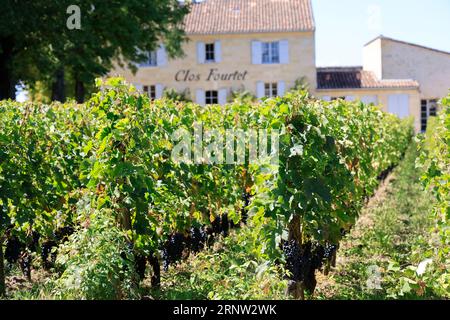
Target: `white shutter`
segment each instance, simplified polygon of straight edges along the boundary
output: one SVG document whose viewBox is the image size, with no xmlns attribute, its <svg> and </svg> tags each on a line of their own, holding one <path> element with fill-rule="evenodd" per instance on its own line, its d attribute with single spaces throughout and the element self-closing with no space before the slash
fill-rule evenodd
<svg viewBox="0 0 450 320">
<path fill-rule="evenodd" d="M 389 95 L 388 100 L 388 112 L 389 112 L 396 115 L 401 119 L 405 118 L 409 116 L 409 95 L 405 94 L 395 94 L 393 95 Z"/>
<path fill-rule="evenodd" d="M 161 84 L 156 84 L 155 87 L 155 92 L 156 90 L 155 95 L 156 99 L 161 99 L 163 95 L 164 86 Z"/>
<path fill-rule="evenodd" d="M 167 53 L 164 45 L 161 45 L 158 49 L 156 53 L 157 57 L 157 66 L 163 66 L 167 65 Z"/>
<path fill-rule="evenodd" d="M 139 93 L 143 93 L 143 86 L 142 84 L 134 83 L 133 84 L 133 85 Z"/>
<path fill-rule="evenodd" d="M 252 41 L 252 64 L 262 64 L 262 45 L 260 41 Z"/>
<path fill-rule="evenodd" d="M 281 97 L 285 95 L 285 82 L 283 81 L 279 81 L 277 85 L 278 86 L 277 89 L 277 95 Z"/>
<path fill-rule="evenodd" d="M 201 89 L 197 89 L 199 90 L 196 90 L 196 103 L 202 106 L 204 106 L 206 104 L 205 97 L 205 91 Z"/>
<path fill-rule="evenodd" d="M 197 59 L 199 64 L 204 64 L 205 62 L 205 43 L 203 42 L 197 42 Z"/>
<path fill-rule="evenodd" d="M 289 62 L 289 44 L 288 40 L 281 40 L 279 43 L 279 49 L 280 63 L 283 64 L 288 64 Z"/>
<path fill-rule="evenodd" d="M 227 102 L 227 89 L 220 89 L 218 93 L 218 103 L 221 105 L 225 105 Z"/>
<path fill-rule="evenodd" d="M 347 101 L 355 101 L 355 97 L 353 96 L 346 96 L 345 99 Z"/>
<path fill-rule="evenodd" d="M 258 82 L 257 83 L 257 98 L 260 99 L 264 97 L 265 96 L 264 87 L 264 82 L 260 81 Z"/>
<path fill-rule="evenodd" d="M 215 48 L 215 62 L 218 63 L 222 61 L 222 54 L 221 41 L 216 41 L 214 46 Z"/>
<path fill-rule="evenodd" d="M 366 95 L 368 96 L 364 96 L 359 100 L 365 104 L 371 104 L 378 105 L 378 99 L 376 95 Z"/>
<path fill-rule="evenodd" d="M 331 97 L 329 96 L 323 96 L 321 99 L 325 101 L 331 101 Z"/>
</svg>

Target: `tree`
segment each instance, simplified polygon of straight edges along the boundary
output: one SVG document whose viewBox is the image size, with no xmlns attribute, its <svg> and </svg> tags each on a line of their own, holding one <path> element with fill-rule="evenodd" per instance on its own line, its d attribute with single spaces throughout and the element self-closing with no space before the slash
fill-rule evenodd
<svg viewBox="0 0 450 320">
<path fill-rule="evenodd" d="M 0 99 L 14 98 L 15 85 L 20 81 L 31 86 L 38 80 L 52 83 L 52 99 L 65 100 L 65 77 L 67 72 L 73 77 L 75 95 L 78 101 L 83 102 L 86 85 L 93 83 L 95 78 L 106 75 L 112 68 L 114 63 L 134 69 L 134 62 L 145 59 L 143 52 L 154 50 L 160 41 L 164 42 L 171 57 L 181 54 L 181 45 L 185 38 L 182 21 L 189 10 L 189 5 L 182 5 L 176 0 L 113 0 L 109 1 L 95 0 L 78 4 L 80 15 L 80 28 L 68 29 L 67 22 L 72 17 L 67 8 L 73 4 L 73 0 L 38 0 L 31 2 L 7 0 L 0 0 L 2 10 L 0 15 Z"/>
</svg>

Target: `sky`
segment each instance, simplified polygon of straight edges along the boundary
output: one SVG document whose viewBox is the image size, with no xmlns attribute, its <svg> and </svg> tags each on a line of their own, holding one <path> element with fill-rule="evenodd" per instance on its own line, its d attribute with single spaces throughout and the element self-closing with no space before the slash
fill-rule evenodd
<svg viewBox="0 0 450 320">
<path fill-rule="evenodd" d="M 316 66 L 355 66 L 362 65 L 362 49 L 365 44 L 381 34 L 388 37 L 450 52 L 450 0 L 312 0 L 316 25 Z"/>
</svg>

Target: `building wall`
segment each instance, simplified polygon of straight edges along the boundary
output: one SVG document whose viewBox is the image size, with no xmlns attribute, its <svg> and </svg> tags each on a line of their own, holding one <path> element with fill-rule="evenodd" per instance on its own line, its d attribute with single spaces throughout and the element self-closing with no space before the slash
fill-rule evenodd
<svg viewBox="0 0 450 320">
<path fill-rule="evenodd" d="M 413 79 L 419 82 L 420 86 L 420 97 L 423 99 L 440 99 L 448 94 L 450 87 L 450 54 L 440 52 L 387 39 L 378 39 L 367 46 L 364 50 L 364 66 L 375 72 L 379 71 L 379 64 L 382 65 L 381 79 Z"/>
<path fill-rule="evenodd" d="M 381 39 L 377 39 L 364 47 L 363 50 L 363 70 L 373 71 L 378 79 L 382 79 L 383 64 L 382 63 Z"/>
<path fill-rule="evenodd" d="M 129 70 L 117 68 L 110 75 L 119 75 L 124 77 L 128 82 L 143 85 L 153 85 L 160 84 L 167 88 L 173 88 L 180 92 L 188 88 L 194 102 L 197 89 L 208 90 L 228 89 L 228 92 L 244 88 L 256 95 L 257 81 L 272 82 L 285 81 L 286 90 L 292 87 L 298 78 L 305 77 L 313 89 L 316 85 L 315 50 L 315 43 L 314 32 L 291 33 L 218 35 L 190 36 L 190 41 L 183 46 L 185 57 L 167 61 L 167 65 L 160 67 L 148 67 L 140 68 L 134 76 Z M 265 41 L 271 41 L 288 40 L 289 46 L 289 64 L 252 64 L 252 40 Z M 220 63 L 199 64 L 197 58 L 197 42 L 213 42 L 218 40 L 221 42 L 222 59 Z M 242 74 L 246 72 L 245 80 L 207 80 L 213 68 L 215 74 L 233 74 L 237 71 Z M 187 71 L 191 75 L 195 75 L 192 80 L 185 81 L 184 77 Z M 178 79 L 175 78 L 178 72 Z"/>
<path fill-rule="evenodd" d="M 372 89 L 368 90 L 360 89 L 350 89 L 328 90 L 322 89 L 317 92 L 317 97 L 327 100 L 334 97 L 347 97 L 347 100 L 359 100 L 364 101 L 364 98 L 375 96 L 377 97 L 377 103 L 383 111 L 388 112 L 388 103 L 390 95 L 405 94 L 409 95 L 409 116 L 413 116 L 415 120 L 414 124 L 416 132 L 420 132 L 421 127 L 420 116 L 420 95 L 418 90 L 410 89 L 405 90 L 387 89 Z"/>
</svg>

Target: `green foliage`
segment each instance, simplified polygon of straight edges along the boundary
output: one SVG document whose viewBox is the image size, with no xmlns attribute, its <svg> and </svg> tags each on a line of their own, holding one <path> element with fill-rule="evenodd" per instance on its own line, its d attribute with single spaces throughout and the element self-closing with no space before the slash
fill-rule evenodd
<svg viewBox="0 0 450 320">
<path fill-rule="evenodd" d="M 294 87 L 290 90 L 293 91 L 309 91 L 310 87 L 306 77 L 302 77 L 295 80 Z"/>
<path fill-rule="evenodd" d="M 450 276 L 448 272 L 450 265 L 450 227 L 449 223 L 450 219 L 450 95 L 440 101 L 442 109 L 438 117 L 430 121 L 427 131 L 420 147 L 421 152 L 421 156 L 417 164 L 424 172 L 422 179 L 426 187 L 432 191 L 437 200 L 433 213 L 435 222 L 435 229 L 439 234 L 441 245 L 436 247 L 435 251 L 429 267 L 432 271 L 425 273 L 426 281 L 419 282 L 437 291 L 440 290 L 444 296 L 450 296 Z M 419 280 L 415 277 L 411 278 L 405 278 L 417 285 Z"/>
<path fill-rule="evenodd" d="M 292 217 L 300 217 L 302 238 L 337 243 L 342 237 L 341 229 L 348 230 L 354 222 L 367 196 L 371 195 L 377 184 L 377 176 L 399 161 L 411 137 L 411 120 L 403 121 L 372 106 L 342 101 L 328 103 L 312 99 L 306 92 L 292 92 L 282 98 L 267 99 L 259 105 L 237 102 L 224 106 L 215 105 L 201 106 L 164 99 L 151 102 L 147 96 L 140 95 L 121 79 L 113 78 L 103 83 L 99 80 L 100 91 L 85 105 L 65 104 L 39 105 L 4 102 L 0 105 L 0 178 L 1 231 L 12 224 L 14 232 L 27 239 L 36 230 L 45 235 L 51 235 L 58 227 L 88 223 L 90 208 L 111 216 L 116 226 L 139 251 L 148 254 L 156 251 L 173 231 L 186 232 L 192 226 L 210 224 L 219 216 L 226 214 L 237 223 L 244 205 L 241 194 L 250 189 L 253 195 L 249 223 L 252 236 L 245 247 L 259 259 L 272 261 L 279 256 L 279 244 L 289 230 Z M 211 155 L 204 153 L 197 159 L 178 162 L 172 156 L 181 128 L 191 147 L 194 141 L 193 129 L 198 123 L 202 124 L 201 134 L 214 130 L 224 137 L 227 129 L 242 129 L 249 135 L 250 130 L 266 129 L 270 133 L 280 132 L 280 160 L 275 165 L 265 156 L 256 163 L 248 164 L 249 152 L 245 164 L 230 165 L 220 162 L 209 164 L 203 160 Z M 205 149 L 214 139 L 203 139 L 201 147 Z"/>
<path fill-rule="evenodd" d="M 174 89 L 165 89 L 163 95 L 164 98 L 169 99 L 174 101 L 183 102 L 192 102 L 190 95 L 189 89 L 184 90 L 183 92 L 179 92 Z"/>
<path fill-rule="evenodd" d="M 97 300 L 108 299 L 135 299 L 139 298 L 137 287 L 137 277 L 134 273 L 133 257 L 129 249 L 128 242 L 125 235 L 116 225 L 110 214 L 106 211 L 96 211 L 89 219 L 90 225 L 86 228 L 82 228 L 69 238 L 69 242 L 59 248 L 60 252 L 57 261 L 58 267 L 64 270 L 61 276 L 54 284 L 53 295 L 59 299 Z"/>
<path fill-rule="evenodd" d="M 251 240 L 252 232 L 249 228 L 245 227 L 233 233 L 227 238 L 222 239 L 209 249 L 184 262 L 175 269 L 170 270 L 164 275 L 162 289 L 150 292 L 158 299 L 202 299 L 227 300 L 239 298 L 243 300 L 262 299 L 273 299 L 278 300 L 285 299 L 286 283 L 282 276 L 281 266 L 274 266 L 271 262 L 260 259 L 253 249 L 253 244 Z"/>
<path fill-rule="evenodd" d="M 229 99 L 231 103 L 251 104 L 256 102 L 257 98 L 250 92 L 246 90 L 243 89 L 241 90 L 232 91 Z"/>
<path fill-rule="evenodd" d="M 393 115 L 381 112 L 377 107 L 342 101 L 327 103 L 313 100 L 305 93 L 293 92 L 282 98 L 266 100 L 261 107 L 277 111 L 280 116 L 284 112 L 280 151 L 280 160 L 278 166 L 263 164 L 251 168 L 255 183 L 253 187 L 254 199 L 251 205 L 255 230 L 264 235 L 255 241 L 259 243 L 263 251 L 272 257 L 279 255 L 278 248 L 282 239 L 287 239 L 288 231 L 300 234 L 300 241 L 315 240 L 335 244 L 339 242 L 342 236 L 342 230 L 349 230 L 354 223 L 364 203 L 364 199 L 372 194 L 377 184 L 377 176 L 399 161 L 412 136 L 412 119 L 401 121 Z M 287 229 L 295 216 L 300 217 L 300 225 L 297 230 Z"/>
<path fill-rule="evenodd" d="M 189 10 L 189 5 L 182 5 L 176 0 L 150 0 L 104 1 L 98 0 L 87 2 L 80 1 L 76 3 L 70 0 L 21 2 L 5 0 L 1 2 L 0 21 L 0 52 L 5 53 L 0 62 L 0 71 L 7 72 L 14 85 L 20 81 L 33 87 L 35 81 L 51 83 L 57 70 L 63 69 L 75 80 L 92 85 L 96 77 L 104 76 L 113 68 L 113 64 L 126 65 L 135 70 L 135 61 L 143 61 L 145 52 L 156 49 L 158 42 L 164 42 L 170 57 L 182 54 L 181 46 L 186 38 L 181 23 Z M 66 25 L 68 17 L 67 8 L 75 4 L 79 6 L 81 15 L 81 29 L 69 30 Z M 8 98 L 0 90 L 0 99 Z"/>
</svg>

